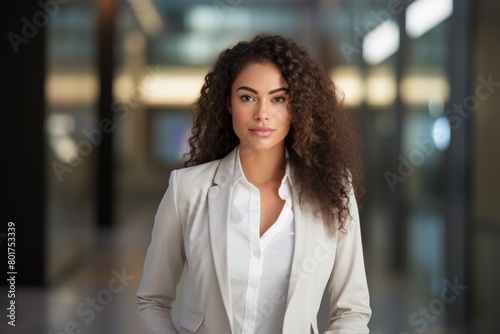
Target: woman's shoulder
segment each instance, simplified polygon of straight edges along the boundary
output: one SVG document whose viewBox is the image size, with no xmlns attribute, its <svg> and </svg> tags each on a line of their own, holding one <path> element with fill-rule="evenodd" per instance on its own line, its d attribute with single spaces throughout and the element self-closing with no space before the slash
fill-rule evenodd
<svg viewBox="0 0 500 334">
<path fill-rule="evenodd" d="M 238 151 L 236 147 L 224 157 L 220 159 L 216 159 L 211 161 L 196 165 L 175 170 L 175 172 L 179 178 L 199 178 L 203 180 L 208 179 L 213 180 L 218 171 L 221 172 L 222 169 L 226 173 L 231 171 L 231 174 L 234 170 L 234 164 L 236 155 Z"/>
<path fill-rule="evenodd" d="M 234 167 L 235 155 L 237 152 L 236 148 L 227 155 L 221 159 L 218 159 L 197 165 L 174 170 L 171 175 L 170 181 L 182 186 L 187 191 L 198 189 L 207 189 L 215 184 L 219 184 L 234 175 Z"/>
<path fill-rule="evenodd" d="M 182 179 L 186 178 L 191 179 L 193 178 L 212 179 L 222 159 L 219 159 L 197 165 L 178 169 L 172 171 L 176 173 L 176 177 Z"/>
</svg>

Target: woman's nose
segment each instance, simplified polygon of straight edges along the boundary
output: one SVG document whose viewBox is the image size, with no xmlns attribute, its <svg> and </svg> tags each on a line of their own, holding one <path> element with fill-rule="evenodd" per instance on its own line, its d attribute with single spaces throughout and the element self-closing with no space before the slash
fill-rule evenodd
<svg viewBox="0 0 500 334">
<path fill-rule="evenodd" d="M 255 118 L 258 119 L 268 119 L 269 117 L 269 111 L 268 113 L 269 108 L 268 104 L 264 101 L 258 104 L 257 109 L 255 114 Z"/>
</svg>

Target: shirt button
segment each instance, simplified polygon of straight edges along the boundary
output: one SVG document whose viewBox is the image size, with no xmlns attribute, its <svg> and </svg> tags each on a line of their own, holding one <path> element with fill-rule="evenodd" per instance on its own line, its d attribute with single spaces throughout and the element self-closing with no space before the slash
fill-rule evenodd
<svg viewBox="0 0 500 334">
<path fill-rule="evenodd" d="M 260 252 L 258 251 L 254 251 L 253 254 L 255 257 L 259 257 L 260 256 Z"/>
<path fill-rule="evenodd" d="M 253 318 L 253 316 L 251 315 L 247 315 L 247 317 L 245 317 L 249 320 L 252 320 Z"/>
<path fill-rule="evenodd" d="M 249 285 L 251 286 L 249 287 L 255 288 L 256 284 L 253 282 L 252 281 Z"/>
</svg>

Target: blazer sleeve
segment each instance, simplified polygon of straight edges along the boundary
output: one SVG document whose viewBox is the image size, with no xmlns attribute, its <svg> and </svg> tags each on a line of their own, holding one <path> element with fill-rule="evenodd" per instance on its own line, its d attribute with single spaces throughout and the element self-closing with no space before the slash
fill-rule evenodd
<svg viewBox="0 0 500 334">
<path fill-rule="evenodd" d="M 346 234 L 337 230 L 337 248 L 335 260 L 328 287 L 330 295 L 330 307 L 329 330 L 324 334 L 353 334 L 370 333 L 367 325 L 371 316 L 371 309 L 369 305 L 369 295 L 364 264 L 358 209 L 352 186 L 349 197 L 350 212 L 352 219 L 349 220 L 347 226 L 348 230 Z"/>
<path fill-rule="evenodd" d="M 178 212 L 176 193 L 177 186 L 176 171 L 172 171 L 168 188 L 160 204 L 155 218 L 151 242 L 146 255 L 142 280 L 137 294 L 138 314 L 140 325 L 145 334 L 169 334 L 178 333 L 171 316 L 172 304 L 176 297 L 176 289 L 185 264 L 185 259 L 182 224 Z"/>
</svg>

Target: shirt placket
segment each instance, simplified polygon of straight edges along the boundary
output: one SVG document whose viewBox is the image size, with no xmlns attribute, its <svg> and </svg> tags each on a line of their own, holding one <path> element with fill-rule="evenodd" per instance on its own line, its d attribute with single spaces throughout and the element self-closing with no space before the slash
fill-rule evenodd
<svg viewBox="0 0 500 334">
<path fill-rule="evenodd" d="M 257 311 L 257 306 L 258 290 L 262 272 L 262 266 L 263 264 L 260 244 L 259 239 L 260 213 L 260 195 L 258 189 L 252 188 L 254 189 L 250 189 L 249 218 L 248 230 L 250 253 L 248 276 L 245 299 L 245 311 L 242 329 L 242 334 L 255 334 L 255 323 Z"/>
</svg>

